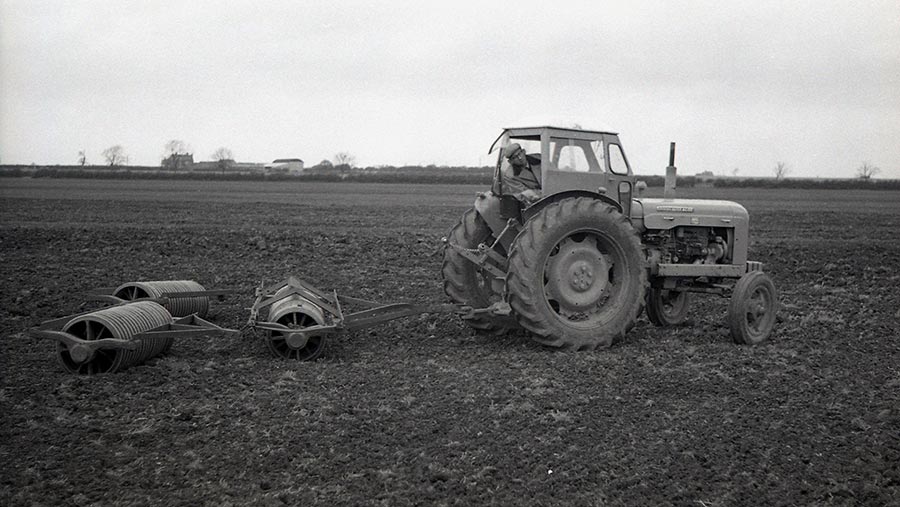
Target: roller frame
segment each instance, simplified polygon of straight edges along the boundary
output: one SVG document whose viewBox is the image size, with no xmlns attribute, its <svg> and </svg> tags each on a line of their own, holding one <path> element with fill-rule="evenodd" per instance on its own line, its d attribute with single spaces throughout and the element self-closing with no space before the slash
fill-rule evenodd
<svg viewBox="0 0 900 507">
<path fill-rule="evenodd" d="M 39 326 L 29 329 L 27 333 L 32 337 L 53 340 L 64 344 L 75 362 L 83 363 L 91 360 L 98 349 L 136 350 L 141 339 L 156 338 L 181 338 L 200 335 L 204 336 L 215 335 L 220 335 L 224 337 L 234 337 L 240 335 L 240 331 L 221 327 L 194 315 L 174 319 L 169 323 L 150 330 L 137 333 L 128 340 L 109 338 L 97 340 L 84 340 L 62 330 L 66 323 L 75 318 L 93 313 L 99 310 L 92 310 L 44 322 Z M 132 301 L 113 306 L 120 306 L 134 302 Z"/>
<path fill-rule="evenodd" d="M 184 292 L 175 292 L 163 293 L 161 297 L 157 298 L 141 298 L 130 300 L 126 300 L 113 295 L 117 287 L 100 287 L 87 292 L 86 296 L 89 301 L 95 301 L 109 303 L 115 305 L 135 301 L 153 301 L 164 305 L 170 299 L 188 298 L 197 297 L 214 297 L 219 301 L 224 301 L 225 296 L 237 294 L 239 291 L 232 289 L 226 289 Z"/>
<path fill-rule="evenodd" d="M 454 304 L 423 304 L 403 303 L 383 304 L 359 298 L 338 295 L 336 291 L 329 295 L 295 276 L 290 276 L 284 281 L 266 286 L 262 283 L 256 292 L 256 302 L 250 309 L 251 315 L 247 326 L 257 329 L 286 333 L 277 339 L 286 339 L 293 346 L 303 346 L 310 337 L 350 332 L 375 326 L 400 318 L 424 314 L 458 314 L 464 319 L 487 313 L 494 315 L 510 315 L 511 309 L 507 303 L 499 302 L 482 309 L 474 309 L 470 306 Z M 278 323 L 259 320 L 259 311 L 285 298 L 296 295 L 324 311 L 329 324 L 317 325 L 299 329 L 291 328 Z M 351 313 L 344 313 L 342 305 L 357 305 L 366 309 Z M 271 335 L 268 339 L 276 339 Z"/>
</svg>

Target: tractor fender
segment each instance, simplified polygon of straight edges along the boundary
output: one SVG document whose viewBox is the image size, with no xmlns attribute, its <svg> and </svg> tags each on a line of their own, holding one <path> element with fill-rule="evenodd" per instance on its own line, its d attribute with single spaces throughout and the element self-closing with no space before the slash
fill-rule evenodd
<svg viewBox="0 0 900 507">
<path fill-rule="evenodd" d="M 612 206 L 620 212 L 622 212 L 622 206 L 615 200 L 605 195 L 599 193 L 583 190 L 570 190 L 557 193 L 544 197 L 530 206 L 522 212 L 523 218 L 523 222 L 526 222 L 548 205 L 570 198 L 585 197 L 600 200 Z"/>
<path fill-rule="evenodd" d="M 473 207 L 489 227 L 495 237 L 499 236 L 506 226 L 506 220 L 501 216 L 500 207 L 500 198 L 495 195 L 491 191 L 478 193 Z M 511 238 L 506 238 L 501 240 L 501 245 L 509 251 L 511 245 Z"/>
</svg>

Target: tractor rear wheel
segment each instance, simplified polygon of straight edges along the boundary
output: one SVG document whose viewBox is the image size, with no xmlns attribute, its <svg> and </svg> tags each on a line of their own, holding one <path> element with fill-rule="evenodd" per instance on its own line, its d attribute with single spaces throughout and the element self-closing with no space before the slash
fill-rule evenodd
<svg viewBox="0 0 900 507">
<path fill-rule="evenodd" d="M 493 275 L 481 268 L 452 248 L 445 247 L 441 273 L 442 273 L 444 291 L 455 303 L 469 306 L 476 309 L 486 308 L 494 303 L 502 301 L 502 294 L 493 290 Z M 458 224 L 451 230 L 447 238 L 449 243 L 465 249 L 477 249 L 480 244 L 492 245 L 495 239 L 488 225 L 475 209 L 470 209 L 464 213 Z M 511 320 L 487 315 L 481 315 L 464 321 L 476 330 L 492 334 L 502 334 L 515 324 Z M 498 245 L 498 252 L 505 257 L 507 253 Z"/>
<path fill-rule="evenodd" d="M 588 198 L 569 198 L 549 205 L 529 220 L 514 242 L 510 256 L 507 283 L 509 302 L 520 324 L 533 333 L 533 338 L 541 344 L 560 348 L 581 350 L 607 347 L 629 331 L 642 310 L 647 282 L 646 259 L 638 235 L 629 222 L 617 209 L 599 200 Z"/>
<path fill-rule="evenodd" d="M 768 275 L 761 271 L 752 271 L 743 275 L 737 282 L 731 297 L 729 308 L 729 322 L 732 337 L 735 343 L 741 344 L 752 345 L 762 342 L 770 335 L 775 323 L 778 304 L 776 289 L 772 280 Z"/>
<path fill-rule="evenodd" d="M 690 305 L 690 293 L 681 291 L 677 291 L 658 288 L 651 288 L 648 292 L 646 305 L 647 315 L 649 319 L 654 325 L 662 327 L 676 325 L 682 323 L 686 319 Z"/>
</svg>

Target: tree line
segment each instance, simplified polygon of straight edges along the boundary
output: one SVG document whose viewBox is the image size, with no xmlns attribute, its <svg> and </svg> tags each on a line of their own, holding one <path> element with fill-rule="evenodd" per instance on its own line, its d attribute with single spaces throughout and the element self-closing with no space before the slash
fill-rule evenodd
<svg viewBox="0 0 900 507">
<path fill-rule="evenodd" d="M 184 140 L 174 139 L 165 143 L 161 160 L 161 167 L 172 167 L 180 157 L 193 157 L 192 149 Z M 334 169 L 340 172 L 345 172 L 357 167 L 355 156 L 345 150 L 335 154 L 332 160 L 324 159 L 312 167 L 320 169 Z M 123 167 L 129 164 L 130 158 L 122 145 L 117 144 L 104 149 L 101 153 L 104 164 L 110 167 Z M 216 149 L 210 156 L 210 160 L 221 163 L 234 162 L 235 158 L 233 151 L 225 146 Z M 85 150 L 80 150 L 77 155 L 76 162 L 78 166 L 84 167 L 89 165 Z"/>
</svg>

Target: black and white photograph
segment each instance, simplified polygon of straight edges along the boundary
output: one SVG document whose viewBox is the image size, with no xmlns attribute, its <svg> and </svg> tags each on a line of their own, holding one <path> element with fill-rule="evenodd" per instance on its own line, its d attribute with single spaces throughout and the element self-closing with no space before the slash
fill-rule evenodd
<svg viewBox="0 0 900 507">
<path fill-rule="evenodd" d="M 900 506 L 900 2 L 894 0 L 543 2 L 283 1 L 0 0 L 0 506 L 693 506 Z"/>
</svg>

